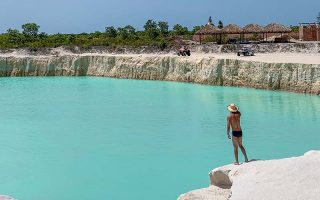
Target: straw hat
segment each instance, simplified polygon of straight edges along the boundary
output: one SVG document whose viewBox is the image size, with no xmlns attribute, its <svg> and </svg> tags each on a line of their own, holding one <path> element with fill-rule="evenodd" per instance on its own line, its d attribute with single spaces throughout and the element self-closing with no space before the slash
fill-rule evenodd
<svg viewBox="0 0 320 200">
<path fill-rule="evenodd" d="M 239 107 L 238 106 L 234 104 L 231 104 L 227 106 L 227 109 L 231 112 L 235 112 L 239 111 Z"/>
</svg>

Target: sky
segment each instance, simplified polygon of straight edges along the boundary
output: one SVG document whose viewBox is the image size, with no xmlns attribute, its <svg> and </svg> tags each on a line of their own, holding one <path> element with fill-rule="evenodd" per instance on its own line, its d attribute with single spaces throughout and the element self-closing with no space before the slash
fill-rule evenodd
<svg viewBox="0 0 320 200">
<path fill-rule="evenodd" d="M 299 22 L 312 22 L 316 21 L 316 17 L 320 11 L 320 0 L 304 0 L 302 1 L 294 0 L 202 0 L 0 0 L 1 9 L 0 16 L 0 32 L 2 33 L 11 28 L 21 29 L 22 24 L 33 22 L 39 24 L 41 32 L 51 33 L 78 33 L 87 32 L 104 31 L 106 26 L 112 26 L 119 27 L 127 25 L 133 25 L 137 30 L 141 30 L 148 19 L 152 19 L 158 21 L 168 21 L 171 29 L 174 24 L 178 23 L 191 28 L 197 25 L 201 25 L 205 24 L 211 15 L 213 20 L 216 25 L 218 20 L 222 20 L 224 24 L 234 23 L 243 26 L 250 23 L 257 23 L 264 26 L 272 22 L 276 22 L 288 25 L 298 25 Z"/>
</svg>

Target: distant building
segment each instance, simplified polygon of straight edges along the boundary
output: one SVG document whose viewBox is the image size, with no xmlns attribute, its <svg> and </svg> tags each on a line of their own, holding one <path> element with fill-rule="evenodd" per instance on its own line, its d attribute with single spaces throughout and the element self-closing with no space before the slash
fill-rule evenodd
<svg viewBox="0 0 320 200">
<path fill-rule="evenodd" d="M 300 23 L 299 34 L 299 39 L 303 41 L 320 41 L 320 24 L 318 23 Z"/>
</svg>

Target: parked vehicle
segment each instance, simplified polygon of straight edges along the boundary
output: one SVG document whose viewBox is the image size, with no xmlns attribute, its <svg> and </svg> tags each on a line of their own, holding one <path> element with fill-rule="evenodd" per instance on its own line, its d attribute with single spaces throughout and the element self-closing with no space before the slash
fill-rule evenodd
<svg viewBox="0 0 320 200">
<path fill-rule="evenodd" d="M 237 39 L 231 38 L 229 40 L 228 38 L 227 44 L 237 44 L 238 43 Z"/>
<path fill-rule="evenodd" d="M 252 48 L 246 47 L 244 47 L 240 49 L 237 53 L 238 56 L 242 56 L 240 55 L 247 56 L 254 56 L 254 52 L 250 49 Z"/>
<path fill-rule="evenodd" d="M 187 49 L 183 47 L 181 48 L 177 51 L 177 55 L 180 56 L 190 56 L 191 54 L 190 50 Z"/>
<path fill-rule="evenodd" d="M 251 42 L 246 40 L 242 40 L 241 42 L 240 40 L 240 44 L 250 44 Z"/>
<path fill-rule="evenodd" d="M 274 39 L 274 43 L 288 43 L 288 38 L 284 37 L 277 37 Z"/>
</svg>

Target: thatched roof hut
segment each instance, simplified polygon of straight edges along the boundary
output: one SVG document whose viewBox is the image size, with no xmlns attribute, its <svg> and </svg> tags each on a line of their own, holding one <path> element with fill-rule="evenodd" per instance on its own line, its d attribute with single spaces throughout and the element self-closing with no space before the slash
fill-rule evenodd
<svg viewBox="0 0 320 200">
<path fill-rule="evenodd" d="M 281 33 L 281 38 L 284 32 L 285 33 L 290 33 L 291 29 L 283 25 L 275 23 L 270 24 L 265 27 L 263 27 L 257 24 L 249 24 L 242 28 L 235 24 L 230 24 L 221 29 L 220 29 L 216 27 L 212 24 L 209 23 L 195 33 L 194 40 L 200 41 L 200 45 L 203 38 L 204 39 L 205 39 L 210 36 L 215 36 L 216 42 L 217 40 L 219 44 L 220 43 L 222 42 L 222 35 L 223 35 L 230 38 L 232 34 L 239 34 L 240 36 L 240 41 L 242 41 L 243 37 L 245 40 L 245 35 L 248 34 L 256 34 L 260 33 L 259 36 L 263 35 L 263 40 L 265 40 L 269 34 L 267 33 L 275 33 L 273 34 Z M 220 36 L 218 41 L 218 36 Z"/>
<path fill-rule="evenodd" d="M 208 24 L 196 32 L 196 35 L 212 35 L 217 34 L 221 32 L 221 29 L 218 28 L 210 24 Z"/>
<path fill-rule="evenodd" d="M 291 32 L 291 29 L 281 24 L 273 23 L 270 24 L 265 27 L 265 32 L 268 33 L 287 33 Z"/>
<path fill-rule="evenodd" d="M 261 26 L 257 24 L 250 24 L 246 25 L 243 29 L 244 33 L 263 33 L 265 32 L 264 27 Z"/>
<path fill-rule="evenodd" d="M 226 26 L 222 29 L 222 33 L 227 34 L 239 34 L 243 33 L 243 29 L 237 25 L 234 24 L 230 24 Z"/>
</svg>

